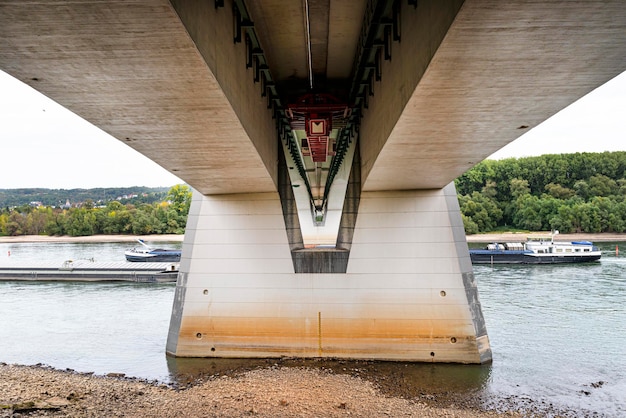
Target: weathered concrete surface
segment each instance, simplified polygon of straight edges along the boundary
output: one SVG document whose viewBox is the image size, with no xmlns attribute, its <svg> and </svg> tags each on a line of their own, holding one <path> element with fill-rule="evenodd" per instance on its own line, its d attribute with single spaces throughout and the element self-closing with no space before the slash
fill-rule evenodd
<svg viewBox="0 0 626 418">
<path fill-rule="evenodd" d="M 277 147 L 274 127 L 258 83 L 254 85 L 252 69 L 245 69 L 245 43 L 233 44 L 232 2 L 227 0 L 224 7 L 215 8 L 213 2 L 151 0 L 103 1 L 94 0 L 45 2 L 24 0 L 0 0 L 0 68 L 40 91 L 160 164 L 204 194 L 261 192 L 277 191 Z M 401 42 L 392 42 L 392 60 L 382 62 L 382 80 L 376 83 L 360 132 L 363 190 L 441 188 L 469 168 L 569 104 L 626 69 L 626 4 L 621 0 L 596 0 L 577 2 L 471 0 L 447 2 L 420 0 L 416 8 L 401 1 Z M 367 1 L 347 2 L 309 1 L 313 65 L 317 80 L 336 80 L 348 85 Z M 277 83 L 307 85 L 308 70 L 303 2 L 268 1 L 247 3 Z"/>
<path fill-rule="evenodd" d="M 198 50 L 221 89 L 262 160 L 275 185 L 277 185 L 277 166 L 279 147 L 277 138 L 275 121 L 267 105 L 267 99 L 262 97 L 260 83 L 255 83 L 252 69 L 246 67 L 246 48 L 244 42 L 233 43 L 233 14 L 232 7 L 216 8 L 212 2 L 172 0 L 171 2 Z M 219 115 L 214 115 L 211 121 L 215 125 L 204 134 L 219 140 L 219 145 L 228 147 L 231 141 L 222 132 L 214 132 L 216 128 L 221 129 Z M 227 173 L 234 176 L 234 190 L 240 189 L 236 185 L 237 179 L 254 173 L 245 174 L 247 167 L 231 167 L 237 171 Z M 236 150 L 233 155 L 222 155 L 223 163 L 227 163 L 231 159 L 237 159 Z M 266 176 L 260 176 L 260 182 Z"/>
<path fill-rule="evenodd" d="M 374 359 L 434 362 L 486 363 L 491 361 L 491 352 L 473 275 L 454 187 L 453 183 L 442 190 L 375 192 L 360 195 L 360 212 L 356 221 L 346 273 L 296 273 L 284 224 L 280 201 L 276 193 L 209 196 L 194 195 L 183 251 L 167 347 L 168 354 L 183 357 L 273 357 L 285 356 Z"/>
<path fill-rule="evenodd" d="M 196 46 L 170 3 L 166 0 L 94 1 L 65 1 L 49 2 L 0 0 L 0 68 L 43 93 L 158 163 L 184 180 L 202 193 L 268 191 L 275 191 L 277 146 L 274 126 L 265 101 L 258 93 L 250 94 L 249 89 L 254 88 L 250 70 L 245 69 L 245 45 L 232 43 L 232 8 L 215 9 L 212 2 L 185 2 L 185 6 L 195 8 L 181 11 L 194 37 L 202 36 L 205 43 Z M 204 25 L 194 25 L 193 19 L 204 19 Z"/>
<path fill-rule="evenodd" d="M 626 70 L 626 3 L 621 0 L 595 0 L 582 2 L 467 0 L 460 2 L 420 1 L 416 10 L 405 6 L 402 11 L 402 42 L 393 44 L 392 60 L 384 63 L 381 80 L 366 112 L 361 131 L 364 190 L 440 188 L 491 154 L 597 87 Z"/>
<path fill-rule="evenodd" d="M 353 61 L 362 24 L 366 0 L 337 1 L 321 0 L 308 0 L 311 30 L 311 64 L 314 74 L 314 84 L 319 83 L 318 76 L 332 80 L 348 80 L 353 70 Z M 264 52 L 268 59 L 275 79 L 281 81 L 297 79 L 307 80 L 309 74 L 305 25 L 304 1 L 262 0 L 264 1 L 248 1 L 247 5 L 253 18 L 255 26 L 263 43 Z"/>
<path fill-rule="evenodd" d="M 392 44 L 392 60 L 384 61 L 359 133 L 361 165 L 361 193 L 355 222 L 341 225 L 354 228 L 346 274 L 295 274 L 278 192 L 278 146 L 269 110 L 250 69 L 245 69 L 245 43 L 233 43 L 232 0 L 217 9 L 212 2 L 150 0 L 58 2 L 0 0 L 0 67 L 44 93 L 178 175 L 201 193 L 193 202 L 167 350 L 176 355 L 256 356 L 292 354 L 440 361 L 486 362 L 491 355 L 452 186 L 447 186 L 455 177 L 575 100 L 626 69 L 626 4 L 621 0 L 559 2 L 472 0 L 447 2 L 420 0 L 416 8 L 403 1 L 401 12 L 401 41 Z M 366 1 L 353 2 L 310 0 L 312 71 L 347 84 Z M 301 4 L 269 0 L 251 10 L 272 68 L 276 68 L 277 82 L 307 84 L 308 58 L 302 51 L 305 21 Z"/>
</svg>

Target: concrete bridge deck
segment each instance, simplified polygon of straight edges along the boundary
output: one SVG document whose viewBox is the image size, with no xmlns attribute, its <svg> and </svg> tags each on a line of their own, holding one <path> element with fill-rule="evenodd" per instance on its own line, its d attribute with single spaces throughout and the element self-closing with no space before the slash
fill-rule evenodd
<svg viewBox="0 0 626 418">
<path fill-rule="evenodd" d="M 195 191 L 186 232 L 167 349 L 174 356 L 315 356 L 474 363 L 491 362 L 491 351 L 472 270 L 453 180 L 468 169 L 579 98 L 626 70 L 626 4 L 623 0 L 549 1 L 451 0 L 259 1 L 233 0 L 196 1 L 182 0 L 68 1 L 0 0 L 0 67 L 106 131 L 186 181 Z M 312 242 L 336 247 L 323 256 L 305 249 Z"/>
</svg>

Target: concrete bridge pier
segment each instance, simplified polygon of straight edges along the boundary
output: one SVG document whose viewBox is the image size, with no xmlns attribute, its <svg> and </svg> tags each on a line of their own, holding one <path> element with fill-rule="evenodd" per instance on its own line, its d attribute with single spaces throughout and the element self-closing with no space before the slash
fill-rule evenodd
<svg viewBox="0 0 626 418">
<path fill-rule="evenodd" d="M 270 193 L 204 196 L 195 192 L 189 217 L 167 344 L 168 355 L 184 357 L 319 357 L 437 362 L 486 363 L 491 361 L 491 352 L 470 261 L 454 185 L 438 190 L 362 192 L 346 273 L 295 273 L 279 195 Z"/>
</svg>

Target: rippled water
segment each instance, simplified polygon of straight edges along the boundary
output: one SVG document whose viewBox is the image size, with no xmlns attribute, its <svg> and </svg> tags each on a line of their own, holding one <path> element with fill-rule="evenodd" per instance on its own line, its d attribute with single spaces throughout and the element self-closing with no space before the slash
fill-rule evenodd
<svg viewBox="0 0 626 418">
<path fill-rule="evenodd" d="M 175 288 L 175 284 L 105 283 L 71 282 L 40 282 L 0 281 L 0 362 L 30 364 L 42 363 L 58 368 L 69 368 L 79 371 L 92 371 L 98 374 L 121 372 L 133 376 L 167 381 L 169 377 L 164 351 Z M 18 243 L 14 244 L 0 244 L 0 265 L 20 264 L 29 261 L 61 266 L 65 260 L 93 260 L 97 262 L 125 261 L 124 251 L 136 245 L 132 243 Z M 181 248 L 181 242 L 165 242 L 158 245 L 170 248 Z"/>
<path fill-rule="evenodd" d="M 26 262 L 46 263 L 52 265 L 57 265 L 61 266 L 64 261 L 69 260 L 77 261 L 80 260 L 90 260 L 96 262 L 113 262 L 117 261 L 122 262 L 126 261 L 124 253 L 127 249 L 141 246 L 138 242 L 114 243 L 40 243 L 0 243 L 0 265 L 8 265 Z M 147 242 L 150 246 L 161 248 L 175 248 L 179 249 L 183 246 L 181 242 L 163 242 L 155 243 Z"/>
<path fill-rule="evenodd" d="M 475 266 L 475 274 L 478 279 L 480 295 L 493 353 L 492 371 L 486 390 L 495 395 L 494 405 L 504 397 L 514 395 L 519 403 L 531 398 L 538 403 L 561 405 L 580 411 L 596 412 L 616 417 L 626 415 L 626 285 L 626 259 L 604 254 L 600 263 L 553 266 L 503 266 L 497 267 Z"/>
<path fill-rule="evenodd" d="M 624 255 L 615 257 L 615 243 L 600 244 L 604 252 L 601 263 L 551 266 L 475 266 L 483 310 L 493 351 L 493 364 L 488 366 L 426 365 L 379 363 L 374 366 L 379 372 L 395 377 L 394 386 L 410 397 L 418 397 L 425 391 L 463 393 L 478 397 L 488 408 L 505 409 L 512 406 L 548 416 L 626 416 L 626 244 L 622 243 Z M 166 358 L 164 351 L 175 286 L 171 284 L 11 282 L 0 282 L 0 362 L 26 364 L 42 363 L 57 367 L 98 373 L 119 372 L 143 378 L 170 381 L 178 376 L 209 372 L 219 366 L 227 368 L 235 364 L 231 361 L 176 359 Z M 9 250 L 13 260 L 30 259 L 62 263 L 66 259 L 94 258 L 98 261 L 123 261 L 123 252 L 130 244 L 38 244 L 0 244 L 0 264 L 7 263 Z"/>
</svg>

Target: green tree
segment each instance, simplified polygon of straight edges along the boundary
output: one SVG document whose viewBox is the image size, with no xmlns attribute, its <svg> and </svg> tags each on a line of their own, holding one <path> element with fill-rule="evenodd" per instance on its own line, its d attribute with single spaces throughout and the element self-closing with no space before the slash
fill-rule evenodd
<svg viewBox="0 0 626 418">
<path fill-rule="evenodd" d="M 529 194 L 525 194 L 518 197 L 515 202 L 515 207 L 516 209 L 513 215 L 513 223 L 516 227 L 533 231 L 537 231 L 542 230 L 541 204 L 538 197 Z"/>
<path fill-rule="evenodd" d="M 530 194 L 530 189 L 528 180 L 518 178 L 514 178 L 510 180 L 510 186 L 511 196 L 516 199 L 524 195 Z"/>
<path fill-rule="evenodd" d="M 574 189 L 576 193 L 576 195 L 580 197 L 584 200 L 586 200 L 590 195 L 590 191 L 589 184 L 584 180 L 579 180 L 574 183 Z"/>
<path fill-rule="evenodd" d="M 551 222 L 552 218 L 558 215 L 559 208 L 563 204 L 562 200 L 554 198 L 550 196 L 544 195 L 539 199 L 539 214 L 541 221 L 541 226 L 540 230 L 548 230 L 553 229 L 551 226 Z"/>
<path fill-rule="evenodd" d="M 598 208 L 591 203 L 585 202 L 575 207 L 579 221 L 580 228 L 580 232 L 597 233 L 602 231 L 601 220 L 600 212 Z"/>
<path fill-rule="evenodd" d="M 108 234 L 139 234 L 184 233 L 191 199 L 191 191 L 188 186 L 180 185 L 171 188 L 166 196 L 165 191 L 157 193 L 144 193 L 135 198 L 124 200 L 127 202 L 134 201 L 137 207 L 130 203 L 124 204 L 117 200 L 111 200 L 104 206 L 97 207 L 93 199 L 88 196 L 79 206 L 65 210 L 48 206 L 35 208 L 26 204 L 12 208 L 0 209 L 0 235 L 38 234 L 84 236 L 103 233 Z M 19 189 L 25 196 L 31 199 L 48 189 Z M 156 195 L 169 200 L 153 202 Z M 107 189 L 115 195 L 123 189 Z M 85 191 L 77 188 L 74 192 L 80 195 Z M 0 189 L 0 199 L 7 193 Z M 92 189 L 103 194 L 105 189 Z M 59 193 L 68 191 L 55 191 L 54 197 Z"/>
<path fill-rule="evenodd" d="M 84 208 L 72 208 L 68 211 L 65 229 L 66 233 L 71 236 L 89 236 L 95 234 L 96 224 L 96 217 L 92 210 Z"/>
<path fill-rule="evenodd" d="M 184 233 L 192 195 L 191 189 L 185 185 L 176 185 L 169 190 L 166 198 L 168 204 L 165 215 L 161 214 L 160 218 L 165 221 L 166 226 L 165 231 L 167 233 Z"/>
<path fill-rule="evenodd" d="M 608 196 L 617 194 L 619 189 L 618 185 L 616 181 L 602 174 L 598 174 L 593 176 L 589 180 L 589 194 L 591 197 L 596 196 Z"/>
<path fill-rule="evenodd" d="M 32 235 L 38 235 L 44 233 L 47 223 L 48 219 L 52 213 L 52 209 L 48 207 L 39 207 L 28 214 L 27 218 L 26 229 L 25 233 Z"/>
<path fill-rule="evenodd" d="M 551 229 L 558 230 L 563 233 L 569 233 L 574 232 L 575 216 L 573 209 L 567 205 L 562 205 L 559 209 L 557 215 L 553 216 L 550 220 Z"/>
<path fill-rule="evenodd" d="M 132 224 L 134 211 L 130 210 L 124 210 L 116 213 L 116 222 L 119 229 L 119 233 L 124 234 L 132 234 Z"/>
<path fill-rule="evenodd" d="M 550 183 L 545 186 L 546 192 L 551 196 L 557 199 L 565 200 L 570 198 L 575 195 L 575 192 L 572 190 L 559 184 L 554 183 Z"/>
<path fill-rule="evenodd" d="M 3 213 L 0 213 L 0 235 L 4 236 L 9 235 L 7 231 L 7 226 L 9 219 L 9 214 L 5 212 L 1 212 Z"/>
<path fill-rule="evenodd" d="M 166 201 L 168 201 L 172 209 L 181 215 L 185 215 L 188 214 L 189 209 L 191 201 L 192 195 L 191 189 L 187 185 L 180 184 L 172 187 L 168 192 L 166 197 Z"/>
<path fill-rule="evenodd" d="M 463 214 L 461 214 L 466 234 L 470 235 L 473 234 L 477 234 L 480 232 L 478 226 L 472 219 L 472 218 L 467 216 Z"/>
<path fill-rule="evenodd" d="M 65 212 L 62 210 L 53 210 L 47 220 L 45 230 L 48 235 L 56 236 L 60 236 L 65 234 Z"/>
<path fill-rule="evenodd" d="M 12 211 L 6 224 L 7 235 L 11 236 L 15 236 L 24 235 L 27 230 L 27 223 L 25 215 L 17 211 Z"/>
<path fill-rule="evenodd" d="M 477 192 L 473 192 L 471 196 L 462 196 L 459 201 L 461 212 L 466 218 L 468 224 L 473 223 L 477 226 L 478 232 L 485 232 L 493 230 L 497 225 L 498 221 L 502 218 L 502 211 L 498 206 L 494 200 Z"/>
<path fill-rule="evenodd" d="M 147 212 L 148 211 L 137 210 L 134 214 L 132 222 L 132 233 L 138 235 L 150 234 L 157 233 L 160 227 L 160 223 L 156 217 L 152 216 L 152 214 Z"/>
<path fill-rule="evenodd" d="M 564 232 L 584 231 L 624 231 L 626 215 L 624 209 L 626 194 L 626 152 L 605 152 L 550 155 L 493 161 L 484 161 L 459 177 L 456 181 L 460 204 L 465 201 L 466 226 L 474 229 L 472 222 L 480 229 L 484 223 L 481 218 L 484 214 L 481 201 L 473 199 L 473 193 L 477 192 L 492 199 L 502 211 L 502 217 L 498 222 L 498 226 L 512 226 L 525 229 L 558 229 Z M 584 204 L 589 203 L 596 206 L 597 211 Z M 599 196 L 609 200 L 596 200 Z M 474 206 L 469 205 L 468 198 Z"/>
<path fill-rule="evenodd" d="M 119 234 L 124 232 L 124 218 L 122 214 L 127 211 L 127 207 L 118 201 L 111 201 L 103 208 L 95 212 L 99 231 L 105 234 Z"/>
<path fill-rule="evenodd" d="M 484 187 L 482 188 L 481 193 L 485 196 L 489 198 L 493 199 L 496 197 L 497 193 L 497 186 L 495 182 L 491 180 L 487 180 Z"/>
<path fill-rule="evenodd" d="M 490 160 L 484 160 L 455 180 L 455 184 L 457 189 L 457 193 L 462 195 L 465 194 L 471 194 L 472 191 L 479 190 L 486 184 L 486 182 L 493 179 L 495 175 L 495 173 L 493 169 L 497 162 Z"/>
</svg>

